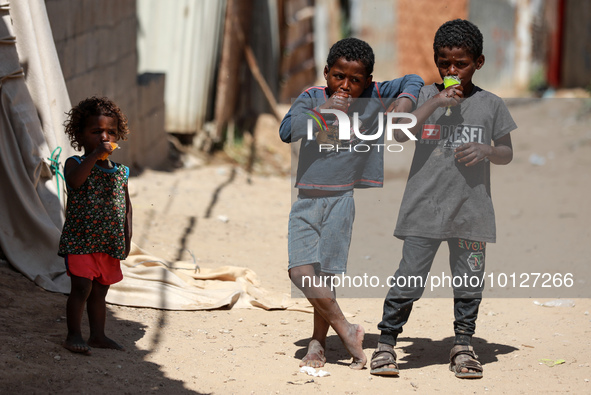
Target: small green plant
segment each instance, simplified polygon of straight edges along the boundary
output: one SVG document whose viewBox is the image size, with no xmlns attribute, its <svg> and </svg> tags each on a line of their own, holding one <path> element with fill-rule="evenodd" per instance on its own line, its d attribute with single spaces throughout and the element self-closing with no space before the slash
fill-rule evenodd
<svg viewBox="0 0 591 395">
<path fill-rule="evenodd" d="M 531 74 L 530 79 L 528 86 L 529 91 L 537 95 L 537 96 L 541 96 L 548 87 L 548 85 L 545 74 L 545 67 L 540 66 Z"/>
</svg>

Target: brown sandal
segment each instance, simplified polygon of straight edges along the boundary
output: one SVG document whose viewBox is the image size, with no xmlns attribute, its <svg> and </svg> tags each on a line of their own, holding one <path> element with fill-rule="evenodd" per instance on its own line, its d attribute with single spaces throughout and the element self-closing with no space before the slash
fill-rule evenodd
<svg viewBox="0 0 591 395">
<path fill-rule="evenodd" d="M 370 367 L 370 374 L 384 376 L 398 376 L 399 372 L 398 365 L 396 361 L 396 354 L 394 350 L 393 346 L 386 344 L 378 343 L 378 347 L 373 353 L 371 358 Z M 394 367 L 390 367 L 389 365 L 394 365 Z"/>
<path fill-rule="evenodd" d="M 467 379 L 483 378 L 483 369 L 481 363 L 477 360 L 478 356 L 475 354 L 472 346 L 462 345 L 455 345 L 452 349 L 450 355 L 450 371 L 454 372 L 456 377 Z M 461 371 L 465 368 L 473 371 L 463 372 Z"/>
</svg>

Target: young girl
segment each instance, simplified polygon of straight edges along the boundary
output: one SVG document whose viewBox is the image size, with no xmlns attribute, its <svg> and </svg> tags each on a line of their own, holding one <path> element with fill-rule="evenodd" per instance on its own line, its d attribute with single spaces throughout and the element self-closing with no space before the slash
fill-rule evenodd
<svg viewBox="0 0 591 395">
<path fill-rule="evenodd" d="M 105 335 L 106 305 L 105 298 L 110 285 L 123 279 L 119 261 L 126 258 L 130 249 L 132 222 L 132 211 L 128 191 L 129 170 L 126 166 L 112 162 L 107 158 L 114 150 L 112 143 L 121 139 L 125 140 L 128 132 L 127 120 L 117 105 L 107 98 L 92 97 L 82 101 L 69 112 L 65 127 L 73 148 L 80 151 L 84 150 L 84 155 L 70 157 L 65 161 L 64 171 L 68 192 L 66 219 L 60 241 L 58 254 L 64 257 L 68 275 L 71 279 L 71 292 L 67 301 L 67 319 L 68 333 L 63 346 L 70 351 L 90 355 L 91 347 L 108 348 L 123 350 L 122 346 Z M 89 320 L 90 336 L 87 342 L 82 339 L 81 324 L 85 302 Z"/>
</svg>

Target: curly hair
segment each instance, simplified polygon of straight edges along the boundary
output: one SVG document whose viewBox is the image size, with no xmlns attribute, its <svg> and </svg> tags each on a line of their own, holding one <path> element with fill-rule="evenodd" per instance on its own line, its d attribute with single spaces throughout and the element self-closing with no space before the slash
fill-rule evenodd
<svg viewBox="0 0 591 395">
<path fill-rule="evenodd" d="M 364 41 L 356 38 L 346 38 L 338 41 L 331 47 L 327 59 L 327 65 L 329 69 L 334 65 L 339 58 L 343 57 L 348 61 L 360 61 L 365 67 L 367 78 L 371 75 L 374 67 L 375 59 L 373 51 L 370 45 Z"/>
<path fill-rule="evenodd" d="M 94 116 L 105 116 L 117 119 L 117 139 L 127 140 L 127 135 L 129 131 L 126 117 L 115 103 L 106 97 L 98 97 L 94 96 L 89 98 L 82 100 L 67 113 L 68 117 L 64 124 L 65 128 L 65 132 L 69 137 L 72 147 L 78 151 L 82 150 L 78 137 L 82 134 L 88 118 Z"/>
<path fill-rule="evenodd" d="M 477 26 L 468 20 L 456 19 L 446 22 L 440 26 L 435 35 L 433 46 L 433 49 L 436 57 L 440 48 L 464 48 L 472 55 L 474 60 L 475 60 L 482 55 L 483 47 L 483 36 Z"/>
</svg>

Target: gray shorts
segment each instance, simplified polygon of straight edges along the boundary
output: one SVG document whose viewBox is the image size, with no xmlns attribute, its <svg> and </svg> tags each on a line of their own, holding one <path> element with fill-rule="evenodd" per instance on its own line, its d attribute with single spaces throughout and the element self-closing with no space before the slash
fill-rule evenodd
<svg viewBox="0 0 591 395">
<path fill-rule="evenodd" d="M 336 196 L 322 197 L 309 197 L 300 195 L 297 200 L 292 206 L 289 219 L 288 244 L 289 265 L 288 269 L 299 266 L 310 264 L 314 265 L 317 272 L 335 274 L 344 273 L 346 269 L 348 256 L 355 213 L 353 191 L 350 190 Z"/>
</svg>

